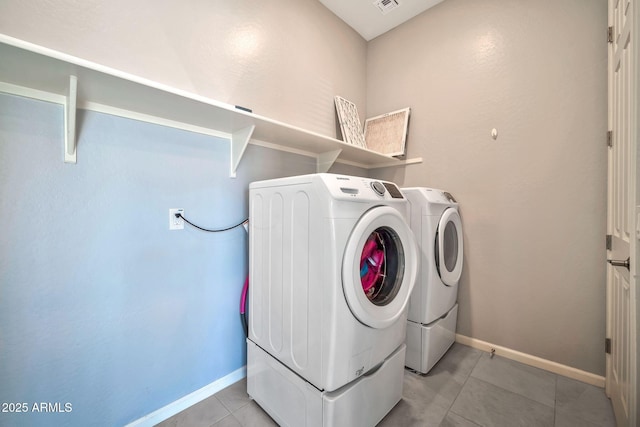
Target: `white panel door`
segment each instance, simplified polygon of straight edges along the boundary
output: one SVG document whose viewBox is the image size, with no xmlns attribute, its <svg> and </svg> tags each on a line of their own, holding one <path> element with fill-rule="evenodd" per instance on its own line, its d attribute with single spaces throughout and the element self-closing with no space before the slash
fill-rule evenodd
<svg viewBox="0 0 640 427">
<path fill-rule="evenodd" d="M 637 180 L 637 139 L 638 87 L 637 62 L 638 54 L 635 30 L 636 10 L 635 0 L 609 0 L 609 22 L 612 38 L 609 50 L 609 125 L 612 132 L 612 145 L 609 152 L 608 193 L 608 232 L 611 236 L 611 245 L 607 255 L 610 262 L 607 271 L 607 335 L 611 341 L 610 352 L 607 356 L 606 390 L 612 401 L 618 427 L 636 426 L 637 414 L 637 290 L 638 255 L 637 245 L 640 229 L 640 211 Z"/>
</svg>

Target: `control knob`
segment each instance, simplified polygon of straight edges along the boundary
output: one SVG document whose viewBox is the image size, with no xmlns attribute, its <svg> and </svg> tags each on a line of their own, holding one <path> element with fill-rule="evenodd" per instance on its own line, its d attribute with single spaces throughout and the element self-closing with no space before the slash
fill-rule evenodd
<svg viewBox="0 0 640 427">
<path fill-rule="evenodd" d="M 375 193 L 376 193 L 381 196 L 384 195 L 384 194 L 386 190 L 384 186 L 381 182 L 377 181 L 373 181 L 372 183 L 371 181 L 371 186 Z"/>
</svg>

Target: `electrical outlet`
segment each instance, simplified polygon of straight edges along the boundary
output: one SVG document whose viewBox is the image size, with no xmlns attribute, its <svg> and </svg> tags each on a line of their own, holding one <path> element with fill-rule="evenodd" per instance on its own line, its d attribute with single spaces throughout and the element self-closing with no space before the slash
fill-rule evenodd
<svg viewBox="0 0 640 427">
<path fill-rule="evenodd" d="M 169 209 L 169 230 L 179 230 L 184 229 L 184 222 L 183 218 L 177 217 L 176 218 L 176 214 L 184 215 L 184 209 L 180 208 L 176 208 L 172 209 Z"/>
</svg>

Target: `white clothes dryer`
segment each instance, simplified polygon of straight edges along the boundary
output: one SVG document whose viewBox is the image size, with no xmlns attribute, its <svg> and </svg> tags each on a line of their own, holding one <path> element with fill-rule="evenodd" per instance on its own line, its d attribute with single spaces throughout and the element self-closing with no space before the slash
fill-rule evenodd
<svg viewBox="0 0 640 427">
<path fill-rule="evenodd" d="M 457 202 L 450 193 L 441 190 L 419 187 L 401 189 L 410 204 L 410 224 L 413 231 L 419 248 L 420 256 L 418 279 L 410 300 L 408 317 L 406 366 L 422 373 L 427 373 L 445 353 L 454 342 L 457 319 L 457 302 L 458 283 L 461 277 L 463 261 L 463 240 L 462 225 Z"/>
<path fill-rule="evenodd" d="M 417 248 L 408 221 L 408 203 L 395 184 L 366 178 L 328 174 L 313 174 L 251 183 L 250 188 L 249 326 L 247 374 L 248 392 L 280 425 L 339 425 L 374 426 L 401 399 L 405 351 L 404 345 L 408 302 L 417 274 Z"/>
</svg>

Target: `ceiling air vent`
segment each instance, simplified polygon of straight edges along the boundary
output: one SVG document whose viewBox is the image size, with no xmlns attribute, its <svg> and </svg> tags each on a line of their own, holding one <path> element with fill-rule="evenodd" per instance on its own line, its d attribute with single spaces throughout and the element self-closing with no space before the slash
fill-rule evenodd
<svg viewBox="0 0 640 427">
<path fill-rule="evenodd" d="M 376 0 L 373 4 L 383 13 L 381 14 L 386 14 L 396 8 L 400 5 L 398 1 L 396 0 Z"/>
</svg>

